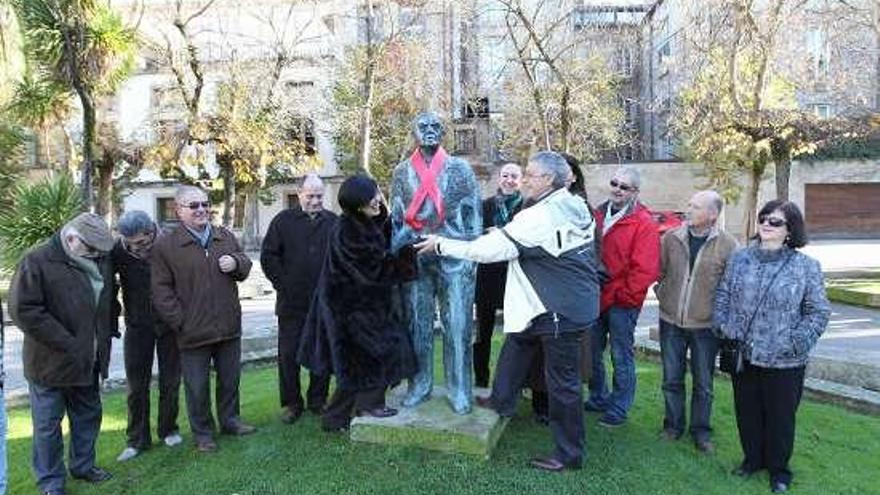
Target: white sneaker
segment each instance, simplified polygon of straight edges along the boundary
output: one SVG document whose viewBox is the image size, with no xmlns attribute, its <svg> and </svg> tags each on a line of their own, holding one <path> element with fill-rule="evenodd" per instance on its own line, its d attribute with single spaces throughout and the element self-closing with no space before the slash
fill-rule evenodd
<svg viewBox="0 0 880 495">
<path fill-rule="evenodd" d="M 163 439 L 164 443 L 169 447 L 173 447 L 178 445 L 182 443 L 182 438 L 179 433 L 174 433 L 167 436 Z"/>
<path fill-rule="evenodd" d="M 124 462 L 129 460 L 139 455 L 140 451 L 135 448 L 131 447 L 126 447 L 120 454 L 117 458 L 117 462 Z"/>
</svg>

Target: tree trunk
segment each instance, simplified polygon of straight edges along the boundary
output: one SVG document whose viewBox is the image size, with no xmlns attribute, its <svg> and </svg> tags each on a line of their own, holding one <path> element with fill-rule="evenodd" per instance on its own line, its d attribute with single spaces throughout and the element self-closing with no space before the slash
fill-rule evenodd
<svg viewBox="0 0 880 495">
<path fill-rule="evenodd" d="M 260 228 L 259 217 L 259 206 L 258 195 L 256 191 L 249 191 L 246 196 L 244 216 L 244 224 L 242 240 L 243 250 L 258 250 L 260 246 L 259 232 Z"/>
<path fill-rule="evenodd" d="M 220 166 L 224 184 L 224 192 L 223 196 L 224 206 L 222 217 L 222 226 L 232 230 L 235 213 L 235 197 L 236 192 L 235 175 L 231 157 L 222 153 L 217 158 L 218 165 Z"/>
<path fill-rule="evenodd" d="M 759 165 L 755 165 L 749 168 L 749 182 L 743 212 L 743 219 L 744 245 L 756 232 L 756 219 L 759 191 L 764 167 Z"/>
<path fill-rule="evenodd" d="M 358 142 L 358 167 L 366 173 L 371 176 L 370 158 L 371 152 L 372 111 L 375 88 L 376 51 L 373 41 L 373 0 L 368 0 L 366 5 L 367 9 L 366 26 L 366 64 L 364 76 L 363 91 L 364 104 L 362 108 Z"/>
<path fill-rule="evenodd" d="M 791 159 L 788 147 L 783 144 L 773 144 L 773 157 L 775 165 L 775 183 L 777 200 L 789 201 L 789 186 L 791 167 Z"/>
<path fill-rule="evenodd" d="M 560 149 L 567 153 L 570 151 L 570 135 L 571 129 L 570 106 L 570 88 L 562 82 L 563 86 L 560 103 Z"/>
<path fill-rule="evenodd" d="M 98 176 L 98 185 L 96 207 L 95 213 L 103 217 L 110 226 L 112 219 L 112 178 L 115 165 L 112 155 L 108 152 L 104 151 L 102 158 L 97 168 Z"/>
<path fill-rule="evenodd" d="M 83 87 L 75 83 L 76 89 L 79 96 L 82 107 L 83 115 L 83 126 L 82 147 L 83 159 L 81 167 L 81 178 L 80 183 L 83 206 L 87 211 L 95 212 L 95 200 L 93 192 L 94 160 L 94 152 L 93 148 L 95 139 L 96 119 L 95 105 L 91 94 Z"/>
</svg>

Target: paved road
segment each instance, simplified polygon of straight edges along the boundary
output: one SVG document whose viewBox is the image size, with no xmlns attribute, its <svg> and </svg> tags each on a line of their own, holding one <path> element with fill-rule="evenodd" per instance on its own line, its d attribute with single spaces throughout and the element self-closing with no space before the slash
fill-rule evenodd
<svg viewBox="0 0 880 495">
<path fill-rule="evenodd" d="M 263 336 L 276 333 L 276 322 L 274 314 L 274 296 L 242 301 L 243 334 L 247 337 Z M 14 396 L 26 392 L 26 382 L 23 376 L 21 352 L 23 334 L 14 326 L 6 326 L 6 338 L 4 351 L 6 376 L 5 389 L 7 396 Z M 113 342 L 110 366 L 110 380 L 118 380 L 124 378 L 122 339 Z M 120 323 L 122 333 L 124 334 L 124 325 Z M 158 366 L 154 363 L 154 374 Z"/>
<path fill-rule="evenodd" d="M 832 303 L 832 313 L 829 325 L 825 332 L 820 339 L 814 351 L 814 356 L 875 366 L 880 366 L 880 310 Z M 647 335 L 651 327 L 658 326 L 658 305 L 656 299 L 648 299 L 644 306 L 637 325 L 637 335 Z"/>
</svg>

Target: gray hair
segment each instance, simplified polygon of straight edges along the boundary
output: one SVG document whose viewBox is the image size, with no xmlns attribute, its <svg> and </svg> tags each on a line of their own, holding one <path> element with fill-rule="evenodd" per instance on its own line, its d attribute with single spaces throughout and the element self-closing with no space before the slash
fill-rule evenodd
<svg viewBox="0 0 880 495">
<path fill-rule="evenodd" d="M 304 177 L 301 185 L 301 189 L 304 189 L 308 187 L 323 187 L 324 185 L 323 181 L 318 174 L 314 173 L 309 173 Z"/>
<path fill-rule="evenodd" d="M 617 169 L 615 176 L 621 175 L 626 177 L 628 185 L 635 187 L 636 189 L 640 189 L 641 183 L 641 175 L 638 169 L 631 166 L 622 166 Z"/>
<path fill-rule="evenodd" d="M 720 214 L 724 206 L 724 201 L 721 195 L 717 191 L 713 190 L 704 191 L 707 195 L 711 205 L 715 209 L 716 213 Z"/>
<path fill-rule="evenodd" d="M 183 199 L 187 196 L 194 193 L 204 194 L 207 195 L 204 189 L 200 187 L 192 185 L 181 185 L 176 189 L 175 194 L 175 202 L 178 204 L 182 204 Z"/>
<path fill-rule="evenodd" d="M 568 163 L 563 156 L 558 153 L 551 151 L 543 151 L 533 154 L 529 159 L 529 161 L 537 164 L 547 173 L 553 176 L 552 185 L 555 188 L 565 187 L 568 179 L 571 173 Z"/>
<path fill-rule="evenodd" d="M 157 229 L 155 223 L 146 212 L 139 210 L 132 210 L 124 213 L 118 220 L 117 227 L 120 234 L 126 237 L 130 237 L 142 233 L 154 233 Z"/>
</svg>

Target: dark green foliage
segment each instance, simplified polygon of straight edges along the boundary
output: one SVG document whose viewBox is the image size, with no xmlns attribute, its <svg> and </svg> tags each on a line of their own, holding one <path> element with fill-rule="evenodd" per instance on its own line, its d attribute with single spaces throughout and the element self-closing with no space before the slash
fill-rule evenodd
<svg viewBox="0 0 880 495">
<path fill-rule="evenodd" d="M 59 174 L 34 184 L 16 186 L 12 195 L 12 207 L 0 211 L 0 244 L 2 248 L 0 255 L 0 263 L 4 268 L 11 269 L 15 266 L 27 250 L 53 235 L 70 219 L 83 210 L 78 188 L 68 174 Z"/>
</svg>

